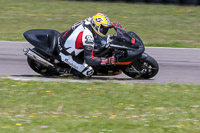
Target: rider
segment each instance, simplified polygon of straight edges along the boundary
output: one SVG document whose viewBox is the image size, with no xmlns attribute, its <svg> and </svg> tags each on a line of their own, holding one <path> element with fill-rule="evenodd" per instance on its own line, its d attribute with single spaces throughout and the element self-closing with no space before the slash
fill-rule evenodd
<svg viewBox="0 0 200 133">
<path fill-rule="evenodd" d="M 61 60 L 69 65 L 73 68 L 87 77 L 91 76 L 94 72 L 93 68 L 90 66 L 105 65 L 110 65 L 114 64 L 115 60 L 115 58 L 114 57 L 104 58 L 95 57 L 93 53 L 94 49 L 95 40 L 94 39 L 98 36 L 103 37 L 107 34 L 108 30 L 108 29 L 112 27 L 112 23 L 110 22 L 108 17 L 104 14 L 100 13 L 97 13 L 97 14 L 82 21 L 76 23 L 68 30 L 62 33 L 60 37 L 60 44 L 58 45 L 59 53 Z M 83 56 L 81 60 L 79 56 L 78 58 L 77 56 L 84 51 L 84 58 Z"/>
</svg>

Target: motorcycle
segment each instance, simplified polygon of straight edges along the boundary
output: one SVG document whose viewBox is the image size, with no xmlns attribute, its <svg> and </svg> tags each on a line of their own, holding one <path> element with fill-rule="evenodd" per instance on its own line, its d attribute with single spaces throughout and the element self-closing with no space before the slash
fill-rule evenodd
<svg viewBox="0 0 200 133">
<path fill-rule="evenodd" d="M 144 52 L 145 50 L 144 45 L 142 41 L 137 34 L 133 32 L 129 32 L 119 27 L 112 25 L 116 32 L 112 37 L 106 36 L 95 39 L 99 41 L 94 43 L 99 45 L 94 45 L 94 56 L 99 57 L 105 57 L 105 58 L 109 57 L 114 56 L 116 60 L 113 65 L 97 66 L 93 66 L 94 71 L 93 75 L 102 76 L 112 76 L 121 74 L 122 72 L 128 76 L 137 79 L 148 79 L 154 77 L 158 73 L 159 69 L 159 65 L 155 59 Z M 27 61 L 32 70 L 44 76 L 57 76 L 65 74 L 59 70 L 67 68 L 67 73 L 76 76 L 81 77 L 85 77 L 81 73 L 76 70 L 72 68 L 67 64 L 62 62 L 58 53 L 59 45 L 60 39 L 59 41 L 60 34 L 57 30 L 43 29 L 33 29 L 27 31 L 23 34 L 25 38 L 28 42 L 34 46 L 34 48 L 28 48 L 24 49 L 24 53 L 27 57 Z M 78 58 L 83 58 L 83 52 L 76 57 Z M 110 39 L 110 43 L 107 43 L 107 39 Z"/>
</svg>

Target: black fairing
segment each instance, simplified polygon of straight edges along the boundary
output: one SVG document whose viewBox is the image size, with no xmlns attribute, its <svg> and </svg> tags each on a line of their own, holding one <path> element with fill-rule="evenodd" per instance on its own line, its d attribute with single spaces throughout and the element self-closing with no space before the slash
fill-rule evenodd
<svg viewBox="0 0 200 133">
<path fill-rule="evenodd" d="M 55 30 L 45 29 L 32 29 L 27 31 L 23 34 L 27 41 L 37 48 L 38 49 L 50 56 L 56 55 L 57 53 L 58 38 L 60 35 L 60 33 L 59 32 Z"/>
<path fill-rule="evenodd" d="M 132 32 L 121 32 L 119 31 L 111 37 L 112 41 L 111 44 L 117 45 L 122 47 L 118 47 L 118 48 L 110 46 L 111 50 L 112 48 L 114 49 L 125 50 L 126 52 L 125 56 L 121 56 L 117 58 L 117 61 L 122 62 L 129 62 L 134 60 L 140 57 L 141 55 L 145 50 L 144 45 L 142 41 L 136 33 Z M 103 57 L 109 53 L 113 52 L 112 51 L 106 48 L 107 42 L 107 37 L 109 36 L 106 36 L 102 37 L 96 37 L 95 40 L 95 46 L 94 55 L 98 57 Z M 133 38 L 135 39 L 135 43 L 133 45 L 132 41 L 132 37 Z"/>
<path fill-rule="evenodd" d="M 135 48 L 132 50 L 127 50 L 127 57 L 123 57 L 120 59 L 118 60 L 120 61 L 124 61 L 122 62 L 128 61 L 132 61 L 130 60 L 136 59 L 142 55 L 143 52 L 144 54 L 145 49 L 144 45 L 142 41 L 139 36 L 135 33 L 133 32 L 129 32 L 128 34 L 135 39 L 135 43 L 133 44 L 131 44 L 131 47 Z M 130 45 L 130 43 L 128 44 Z"/>
</svg>

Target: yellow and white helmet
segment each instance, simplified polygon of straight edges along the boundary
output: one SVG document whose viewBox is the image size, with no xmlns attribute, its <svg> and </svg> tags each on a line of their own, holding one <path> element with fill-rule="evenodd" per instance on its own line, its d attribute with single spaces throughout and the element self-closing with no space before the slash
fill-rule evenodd
<svg viewBox="0 0 200 133">
<path fill-rule="evenodd" d="M 107 34 L 109 27 L 110 29 L 111 24 L 109 18 L 107 17 L 108 16 L 102 13 L 98 13 L 96 14 L 92 17 L 91 26 L 96 33 L 102 37 L 106 35 Z"/>
</svg>

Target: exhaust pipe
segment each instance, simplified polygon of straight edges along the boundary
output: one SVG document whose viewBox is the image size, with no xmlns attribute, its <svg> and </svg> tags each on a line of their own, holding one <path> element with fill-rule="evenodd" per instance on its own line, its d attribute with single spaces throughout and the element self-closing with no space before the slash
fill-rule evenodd
<svg viewBox="0 0 200 133">
<path fill-rule="evenodd" d="M 47 67 L 55 68 L 55 66 L 51 63 L 45 59 L 44 60 L 44 56 L 43 58 L 40 54 L 33 50 L 29 48 L 25 49 L 23 49 L 24 54 L 30 58 L 42 64 Z"/>
</svg>

